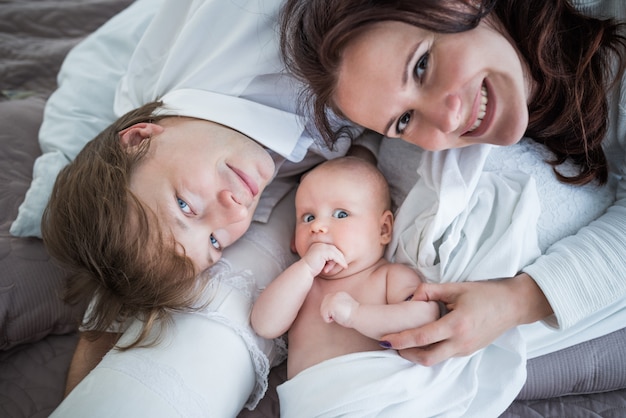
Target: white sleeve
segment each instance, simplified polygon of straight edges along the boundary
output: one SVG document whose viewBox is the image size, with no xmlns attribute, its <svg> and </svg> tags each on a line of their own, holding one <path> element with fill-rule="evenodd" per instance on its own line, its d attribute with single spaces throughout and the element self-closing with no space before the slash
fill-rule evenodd
<svg viewBox="0 0 626 418">
<path fill-rule="evenodd" d="M 40 146 L 43 154 L 35 160 L 32 182 L 9 232 L 16 236 L 32 236 L 41 237 L 40 222 L 55 180 L 60 170 L 74 158 L 86 143 L 117 119 L 112 107 L 117 84 L 125 72 L 129 61 L 135 48 L 159 4 L 159 0 L 138 0 L 110 20 L 71 50 L 63 62 L 58 77 L 58 89 L 50 96 L 44 111 L 44 118 L 39 134 Z"/>
<path fill-rule="evenodd" d="M 548 299 L 555 314 L 546 321 L 550 325 L 565 329 L 616 301 L 626 297 L 626 105 L 626 77 L 623 77 L 619 88 L 615 95 L 609 98 L 609 105 L 612 110 L 610 123 L 605 146 L 607 157 L 613 165 L 610 175 L 617 179 L 617 189 L 615 202 L 605 213 L 573 235 L 556 242 L 533 264 L 524 269 L 538 284 Z M 601 1 L 575 0 L 572 4 L 585 14 L 602 17 L 616 17 L 623 20 L 626 18 L 626 3 L 621 0 L 605 0 Z"/>
</svg>

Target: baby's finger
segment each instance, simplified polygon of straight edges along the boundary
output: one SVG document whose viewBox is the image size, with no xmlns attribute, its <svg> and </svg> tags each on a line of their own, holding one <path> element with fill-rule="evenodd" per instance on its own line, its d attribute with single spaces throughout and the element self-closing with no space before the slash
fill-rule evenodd
<svg viewBox="0 0 626 418">
<path fill-rule="evenodd" d="M 331 272 L 337 263 L 333 260 L 330 260 L 326 262 L 324 268 L 323 267 L 323 272 L 327 274 L 327 273 Z"/>
<path fill-rule="evenodd" d="M 335 250 L 335 255 L 334 253 L 333 259 L 336 263 L 344 269 L 348 268 L 347 267 L 347 264 L 344 256 L 342 252 L 337 248 L 333 246 Z"/>
</svg>

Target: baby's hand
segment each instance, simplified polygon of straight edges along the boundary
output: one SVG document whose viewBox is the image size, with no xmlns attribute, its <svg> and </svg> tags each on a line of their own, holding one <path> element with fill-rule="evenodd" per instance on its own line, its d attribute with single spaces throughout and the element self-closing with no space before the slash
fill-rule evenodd
<svg viewBox="0 0 626 418">
<path fill-rule="evenodd" d="M 341 292 L 331 293 L 326 295 L 321 303 L 320 312 L 325 322 L 329 323 L 334 321 L 340 325 L 346 327 L 351 328 L 353 315 L 360 305 L 353 297 L 346 292 L 340 291 Z"/>
<path fill-rule="evenodd" d="M 337 265 L 341 267 L 337 272 L 348 267 L 342 252 L 333 245 L 322 243 L 313 243 L 310 247 L 302 259 L 309 267 L 313 275 L 316 276 L 322 273 L 330 273 Z"/>
</svg>

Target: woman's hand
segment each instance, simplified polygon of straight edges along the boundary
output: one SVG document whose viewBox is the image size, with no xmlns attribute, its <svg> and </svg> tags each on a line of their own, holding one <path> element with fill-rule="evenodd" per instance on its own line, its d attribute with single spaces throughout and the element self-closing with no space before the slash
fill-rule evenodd
<svg viewBox="0 0 626 418">
<path fill-rule="evenodd" d="M 436 364 L 452 357 L 466 356 L 488 345 L 507 330 L 518 325 L 534 322 L 552 314 L 552 310 L 544 294 L 529 275 L 523 273 L 511 279 L 439 284 L 421 284 L 413 295 L 413 300 L 431 301 L 442 301 L 450 312 L 438 320 L 418 328 L 384 336 L 380 345 L 399 350 L 402 356 L 414 362 L 429 366 Z"/>
</svg>

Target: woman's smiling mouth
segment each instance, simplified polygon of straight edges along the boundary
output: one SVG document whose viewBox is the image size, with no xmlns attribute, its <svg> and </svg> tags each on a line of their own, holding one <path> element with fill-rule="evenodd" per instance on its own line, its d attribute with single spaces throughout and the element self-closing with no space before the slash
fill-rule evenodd
<svg viewBox="0 0 626 418">
<path fill-rule="evenodd" d="M 483 123 L 484 120 L 487 115 L 487 112 L 489 100 L 487 87 L 484 81 L 481 87 L 479 96 L 477 99 L 478 103 L 474 104 L 475 108 L 471 114 L 476 116 L 472 124 L 462 135 L 475 136 L 481 135 L 486 129 L 479 129 Z"/>
<path fill-rule="evenodd" d="M 481 124 L 483 120 L 486 115 L 488 100 L 488 95 L 486 86 L 483 84 L 481 88 L 480 95 L 480 102 L 477 117 L 473 124 L 470 128 L 467 133 L 470 133 L 476 130 Z"/>
</svg>

